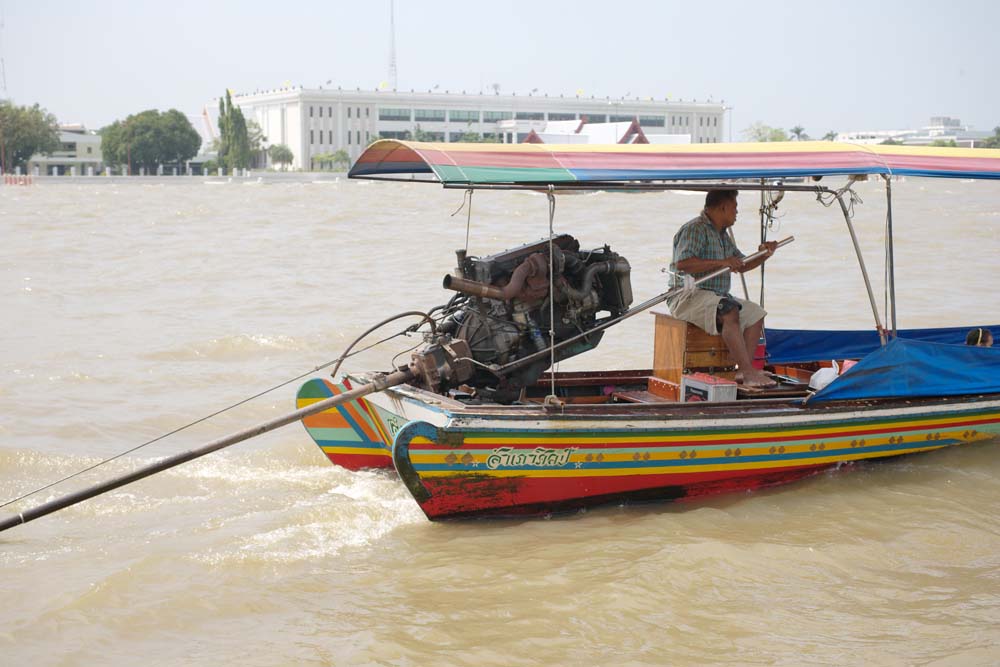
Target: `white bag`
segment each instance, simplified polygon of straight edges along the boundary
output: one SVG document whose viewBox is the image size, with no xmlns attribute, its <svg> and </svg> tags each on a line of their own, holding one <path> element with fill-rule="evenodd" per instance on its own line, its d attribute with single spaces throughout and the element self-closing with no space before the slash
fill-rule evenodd
<svg viewBox="0 0 1000 667">
<path fill-rule="evenodd" d="M 826 386 L 835 379 L 839 374 L 839 367 L 836 361 L 832 361 L 832 367 L 825 367 L 818 370 L 811 375 L 809 382 L 809 388 L 818 391 Z"/>
</svg>

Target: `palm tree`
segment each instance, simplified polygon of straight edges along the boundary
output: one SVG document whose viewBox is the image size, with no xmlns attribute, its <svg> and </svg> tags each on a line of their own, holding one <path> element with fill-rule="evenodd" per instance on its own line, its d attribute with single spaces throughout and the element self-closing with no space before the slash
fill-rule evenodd
<svg viewBox="0 0 1000 667">
<path fill-rule="evenodd" d="M 838 133 L 831 130 L 824 135 L 822 139 L 825 141 L 835 141 Z"/>
<path fill-rule="evenodd" d="M 794 140 L 799 141 L 807 140 L 810 138 L 805 133 L 803 127 L 797 125 L 789 130 L 790 134 L 793 134 Z"/>
</svg>

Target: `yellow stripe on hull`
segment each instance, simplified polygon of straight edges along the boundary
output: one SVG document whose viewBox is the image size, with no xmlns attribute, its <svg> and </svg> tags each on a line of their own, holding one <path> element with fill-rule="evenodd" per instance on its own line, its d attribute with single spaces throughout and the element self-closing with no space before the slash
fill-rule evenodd
<svg viewBox="0 0 1000 667">
<path fill-rule="evenodd" d="M 934 445 L 936 446 L 894 450 L 890 452 L 867 452 L 861 451 L 848 455 L 824 457 L 811 457 L 807 459 L 777 459 L 768 461 L 750 462 L 735 459 L 729 464 L 692 465 L 631 468 L 549 469 L 534 470 L 525 468 L 514 470 L 469 469 L 464 465 L 462 469 L 448 470 L 420 470 L 420 477 L 448 477 L 458 475 L 472 475 L 488 477 L 530 477 L 534 478 L 551 477 L 592 477 L 679 474 L 726 472 L 797 467 L 829 464 L 931 451 L 950 445 Z"/>
</svg>

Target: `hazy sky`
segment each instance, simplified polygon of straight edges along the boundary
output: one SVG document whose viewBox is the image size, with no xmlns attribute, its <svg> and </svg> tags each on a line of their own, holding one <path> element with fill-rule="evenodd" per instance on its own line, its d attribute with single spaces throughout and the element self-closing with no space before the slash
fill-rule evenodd
<svg viewBox="0 0 1000 667">
<path fill-rule="evenodd" d="M 733 106 L 734 140 L 754 121 L 785 128 L 800 124 L 814 137 L 831 130 L 917 128 L 934 115 L 950 115 L 987 131 L 1000 124 L 1000 37 L 1000 4 L 990 0 L 787 2 L 562 1 L 396 0 L 396 50 L 399 88 L 480 91 L 498 82 L 502 92 L 592 95 L 721 100 Z M 0 0 L 0 55 L 5 65 L 0 94 L 19 104 L 39 103 L 64 122 L 82 122 L 95 129 L 140 110 L 177 108 L 193 115 L 227 88 L 241 92 L 292 85 L 375 88 L 389 77 L 389 0 L 270 0 L 170 0 L 166 2 L 114 1 Z"/>
</svg>

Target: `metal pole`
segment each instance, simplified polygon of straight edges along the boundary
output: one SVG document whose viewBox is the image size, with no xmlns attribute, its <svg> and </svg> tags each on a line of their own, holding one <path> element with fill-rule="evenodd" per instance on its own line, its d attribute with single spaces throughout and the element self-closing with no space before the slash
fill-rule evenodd
<svg viewBox="0 0 1000 667">
<path fill-rule="evenodd" d="M 550 374 L 551 383 L 549 399 L 556 400 L 555 392 L 556 388 L 555 377 L 555 347 L 551 344 L 555 341 L 554 320 L 554 257 L 553 246 L 554 236 L 553 227 L 555 204 L 554 188 L 550 184 L 548 193 L 549 211 L 549 237 L 548 241 L 549 251 L 549 296 L 550 324 L 549 335 L 550 357 L 550 367 L 552 371 Z"/>
<path fill-rule="evenodd" d="M 897 337 L 896 305 L 894 283 L 894 249 L 893 240 L 892 217 L 891 175 L 885 175 L 887 206 L 887 238 L 886 240 L 888 252 L 888 281 L 890 304 L 888 316 L 891 322 L 892 337 Z"/>
<path fill-rule="evenodd" d="M 411 369 L 403 369 L 377 379 L 373 382 L 316 403 L 279 417 L 216 440 L 197 448 L 167 458 L 127 474 L 62 497 L 0 521 L 0 532 L 54 512 L 168 469 L 286 425 L 335 406 L 393 386 L 405 383 L 414 377 Z"/>
<path fill-rule="evenodd" d="M 842 194 L 838 193 L 836 198 L 842 210 L 857 256 L 876 323 L 880 339 L 882 345 L 886 345 L 886 339 L 884 330 L 879 315 L 874 295 L 869 277 L 858 240 L 855 231 L 851 222 L 849 210 L 847 206 L 843 201 Z"/>
</svg>

